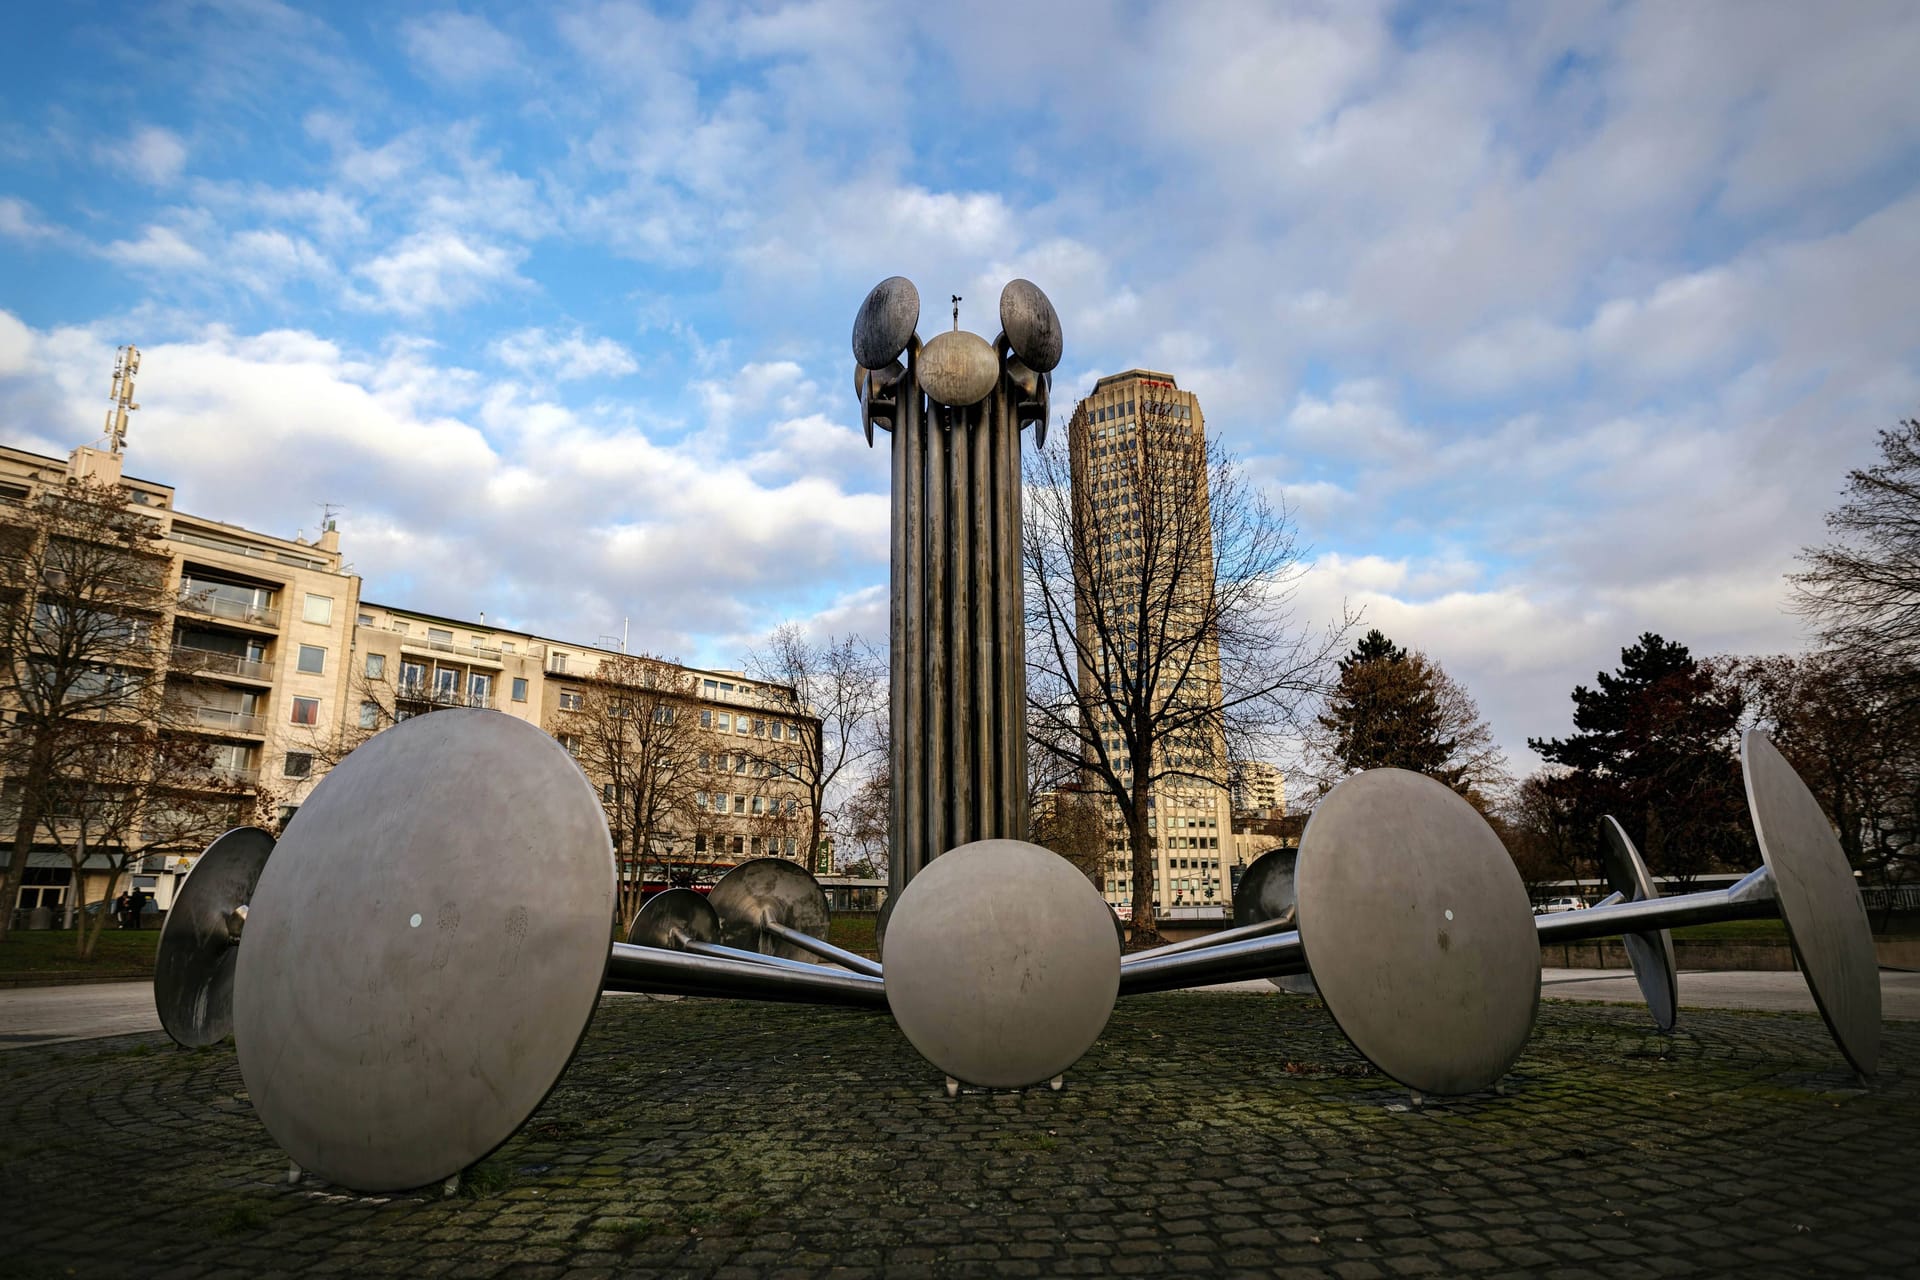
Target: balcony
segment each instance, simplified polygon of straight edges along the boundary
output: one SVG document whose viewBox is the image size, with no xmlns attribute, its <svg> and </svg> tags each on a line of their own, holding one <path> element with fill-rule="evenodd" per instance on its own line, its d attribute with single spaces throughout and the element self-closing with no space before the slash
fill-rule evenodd
<svg viewBox="0 0 1920 1280">
<path fill-rule="evenodd" d="M 396 699 L 402 702 L 429 703 L 441 707 L 462 707 L 490 709 L 495 705 L 492 693 L 474 693 L 448 689 L 437 689 L 421 683 L 403 683 L 396 687 Z"/>
<path fill-rule="evenodd" d="M 205 705 L 183 704 L 177 707 L 178 712 L 195 726 L 219 732 L 257 736 L 264 735 L 263 718 L 257 714 Z"/>
<path fill-rule="evenodd" d="M 177 671 L 237 676 L 244 679 L 271 682 L 272 676 L 270 664 L 223 652 L 177 644 L 172 646 L 173 666 Z"/>
<path fill-rule="evenodd" d="M 452 655 L 455 660 L 471 665 L 476 663 L 498 668 L 503 665 L 503 651 L 498 648 L 481 644 L 476 641 L 463 645 L 451 641 L 431 637 L 403 636 L 401 640 L 402 649 Z"/>
<path fill-rule="evenodd" d="M 210 588 L 196 586 L 190 582 L 183 582 L 179 591 L 179 605 L 181 609 L 204 616 L 266 628 L 278 629 L 280 623 L 280 611 L 277 607 L 260 605 L 219 596 Z"/>
</svg>

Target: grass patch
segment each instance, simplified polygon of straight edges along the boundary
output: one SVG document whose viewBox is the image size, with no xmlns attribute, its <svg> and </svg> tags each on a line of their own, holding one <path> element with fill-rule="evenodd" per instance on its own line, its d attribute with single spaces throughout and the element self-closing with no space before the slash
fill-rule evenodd
<svg viewBox="0 0 1920 1280">
<path fill-rule="evenodd" d="M 249 1203 L 237 1204 L 213 1223 L 212 1230 L 218 1236 L 234 1236 L 257 1230 L 266 1224 L 267 1219 L 259 1208 Z"/>
<path fill-rule="evenodd" d="M 76 956 L 76 932 L 69 930 L 15 930 L 0 947 L 0 977 L 21 977 L 83 974 L 90 977 L 122 977 L 130 980 L 151 978 L 159 930 L 107 930 L 99 936 L 92 960 L 83 961 Z"/>
<path fill-rule="evenodd" d="M 490 1159 L 470 1167 L 462 1176 L 459 1189 L 461 1195 L 469 1199 L 479 1199 L 491 1197 L 505 1190 L 512 1182 L 512 1171 L 504 1164 Z"/>
<path fill-rule="evenodd" d="M 828 941 L 835 946 L 871 957 L 877 956 L 875 930 L 877 918 L 875 914 L 847 914 L 832 917 L 829 924 Z"/>
</svg>

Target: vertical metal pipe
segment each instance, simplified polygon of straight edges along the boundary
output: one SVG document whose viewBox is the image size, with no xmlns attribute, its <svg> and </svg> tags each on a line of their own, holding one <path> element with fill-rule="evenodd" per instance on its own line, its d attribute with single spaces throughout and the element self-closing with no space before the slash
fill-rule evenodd
<svg viewBox="0 0 1920 1280">
<path fill-rule="evenodd" d="M 925 863 L 925 687 L 929 667 L 925 644 L 926 438 L 925 402 L 918 385 L 918 340 L 909 343 L 906 375 L 896 394 L 896 430 L 891 444 L 903 460 L 901 528 L 896 532 L 901 559 L 895 569 L 890 592 L 901 623 L 891 640 L 899 649 L 894 668 L 900 678 L 891 685 L 891 698 L 898 708 L 897 731 L 890 741 L 890 779 L 897 822 L 889 826 L 889 892 L 897 895 Z"/>
<path fill-rule="evenodd" d="M 1000 595 L 996 639 L 1003 671 L 996 691 L 1001 703 L 1004 790 L 1002 817 L 1008 837 L 1025 840 L 1029 833 L 1028 754 L 1025 696 L 1024 584 L 1022 533 L 1022 472 L 1020 460 L 1021 430 L 1014 389 L 1003 381 L 1003 426 L 997 437 L 999 466 L 994 485 L 1000 559 L 997 569 Z"/>
<path fill-rule="evenodd" d="M 926 689 L 927 721 L 922 742 L 922 783 L 926 790 L 926 821 L 921 854 L 922 865 L 950 848 L 947 805 L 943 801 L 950 769 L 947 748 L 950 727 L 946 710 L 949 610 L 947 513 L 952 491 L 947 464 L 948 427 L 944 408 L 930 412 L 926 433 L 927 474 L 926 479 L 925 561 L 923 606 L 926 618 L 926 662 L 921 673 Z"/>
<path fill-rule="evenodd" d="M 972 806 L 974 797 L 973 746 L 979 716 L 974 697 L 970 643 L 976 601 L 974 596 L 972 534 L 978 495 L 974 488 L 970 463 L 972 445 L 982 426 L 978 406 L 952 409 L 954 425 L 947 438 L 950 469 L 949 542 L 949 616 L 946 637 L 949 728 L 948 779 L 944 789 L 949 802 L 950 825 L 946 849 L 975 839 Z"/>
<path fill-rule="evenodd" d="M 1004 727 L 1000 720 L 994 648 L 1000 590 L 993 571 L 994 485 L 990 462 L 994 443 L 1004 426 L 1000 412 L 1004 398 L 999 391 L 1007 381 L 1003 373 L 994 393 L 979 407 L 979 423 L 969 443 L 972 539 L 971 575 L 974 581 L 976 606 L 969 620 L 969 651 L 975 700 L 976 723 L 969 751 L 974 779 L 974 794 L 969 817 L 969 830 L 976 839 L 1003 831 L 997 819 L 998 799 L 1003 785 L 995 767 Z"/>
</svg>

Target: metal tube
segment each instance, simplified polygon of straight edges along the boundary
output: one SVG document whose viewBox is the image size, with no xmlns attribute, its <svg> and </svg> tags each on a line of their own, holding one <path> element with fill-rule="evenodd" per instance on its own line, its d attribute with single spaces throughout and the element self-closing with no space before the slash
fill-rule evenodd
<svg viewBox="0 0 1920 1280">
<path fill-rule="evenodd" d="M 767 920 L 760 926 L 766 931 L 818 956 L 837 963 L 855 972 L 877 978 L 882 977 L 882 968 L 879 963 L 828 943 L 784 924 Z"/>
<path fill-rule="evenodd" d="M 1289 931 L 1172 955 L 1143 955 L 1121 966 L 1119 995 L 1143 994 L 1222 982 L 1305 973 L 1309 971 L 1298 930 Z"/>
<path fill-rule="evenodd" d="M 805 966 L 806 971 L 711 957 L 617 942 L 612 947 L 605 984 L 608 990 L 826 1005 L 887 1010 L 884 982 L 867 976 L 834 971 L 820 966 Z"/>
<path fill-rule="evenodd" d="M 1122 966 L 1123 970 L 1153 958 L 1202 950 L 1247 939 L 1262 937 L 1293 929 L 1296 911 L 1289 909 L 1280 916 L 1246 925 L 1234 927 L 1203 936 L 1169 944 L 1123 957 Z"/>
<path fill-rule="evenodd" d="M 720 944 L 689 939 L 682 942 L 678 949 L 685 952 L 719 959 L 754 964 L 762 964 L 773 968 L 798 970 L 804 972 L 819 972 L 823 967 L 810 961 L 771 955 Z"/>
<path fill-rule="evenodd" d="M 1775 917 L 1779 914 L 1771 878 L 1763 866 L 1730 888 L 1655 899 L 1648 899 L 1539 917 L 1536 924 L 1541 944 L 1570 942 L 1736 919 Z"/>
</svg>

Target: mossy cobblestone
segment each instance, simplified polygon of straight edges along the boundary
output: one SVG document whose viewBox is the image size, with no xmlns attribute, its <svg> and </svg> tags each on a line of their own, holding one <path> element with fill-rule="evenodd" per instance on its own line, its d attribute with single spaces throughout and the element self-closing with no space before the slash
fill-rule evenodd
<svg viewBox="0 0 1920 1280">
<path fill-rule="evenodd" d="M 1127 1001 L 1063 1090 L 946 1097 L 941 1082 L 884 1017 L 718 1001 L 609 999 L 553 1096 L 453 1199 L 431 1192 L 363 1197 L 312 1179 L 286 1186 L 285 1161 L 254 1117 L 230 1046 L 187 1053 L 153 1035 L 17 1049 L 0 1056 L 0 1203 L 8 1207 L 0 1275 L 311 1275 L 796 1277 L 1243 1274 L 1364 1279 L 1456 1274 L 1492 1276 L 1920 1275 L 1920 1164 L 1919 1025 L 1889 1023 L 1882 1078 L 1860 1089 L 1813 1017 L 1689 1011 L 1678 1035 L 1656 1036 L 1637 1009 L 1549 1003 L 1504 1090 L 1412 1109 L 1404 1091 L 1366 1067 L 1310 998 L 1180 994 Z"/>
</svg>

